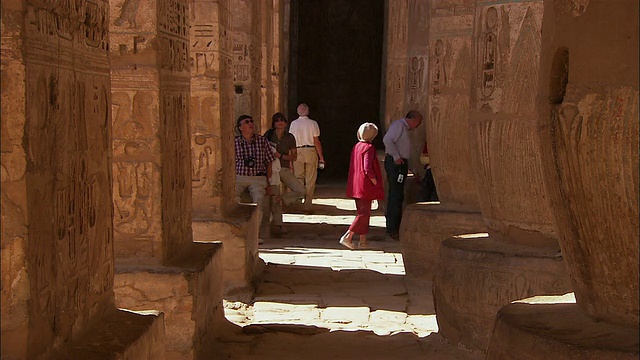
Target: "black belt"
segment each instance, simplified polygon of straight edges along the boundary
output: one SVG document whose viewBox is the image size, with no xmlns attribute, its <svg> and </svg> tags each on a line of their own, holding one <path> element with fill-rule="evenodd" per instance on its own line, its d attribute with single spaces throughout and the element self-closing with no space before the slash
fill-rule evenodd
<svg viewBox="0 0 640 360">
<path fill-rule="evenodd" d="M 303 145 L 301 146 L 296 147 L 298 148 L 313 148 L 316 146 L 312 145 Z"/>
</svg>

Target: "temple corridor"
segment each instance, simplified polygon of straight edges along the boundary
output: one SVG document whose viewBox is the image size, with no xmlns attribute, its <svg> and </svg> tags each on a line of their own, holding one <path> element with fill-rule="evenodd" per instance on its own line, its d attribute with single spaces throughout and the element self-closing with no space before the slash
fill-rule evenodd
<svg viewBox="0 0 640 360">
<path fill-rule="evenodd" d="M 344 184 L 334 182 L 317 188 L 317 196 L 314 200 L 314 215 L 286 214 L 285 219 L 289 234 L 281 238 L 273 238 L 260 245 L 259 256 L 267 264 L 253 299 L 247 299 L 247 293 L 225 298 L 225 317 L 231 322 L 221 339 L 222 354 L 212 354 L 212 359 L 411 359 L 417 358 L 474 360 L 483 358 L 479 352 L 468 352 L 448 344 L 438 335 L 430 283 L 406 276 L 400 242 L 384 237 L 384 215 L 380 208 L 373 212 L 371 224 L 370 250 L 350 250 L 338 244 L 338 239 L 352 221 L 355 211 L 354 200 L 344 198 Z"/>
</svg>

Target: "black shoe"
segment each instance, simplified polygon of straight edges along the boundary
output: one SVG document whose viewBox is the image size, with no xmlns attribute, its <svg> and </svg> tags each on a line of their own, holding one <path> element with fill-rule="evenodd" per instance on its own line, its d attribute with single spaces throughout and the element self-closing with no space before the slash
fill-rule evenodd
<svg viewBox="0 0 640 360">
<path fill-rule="evenodd" d="M 389 237 L 396 241 L 399 241 L 399 234 L 397 233 L 393 234 L 387 234 Z"/>
</svg>

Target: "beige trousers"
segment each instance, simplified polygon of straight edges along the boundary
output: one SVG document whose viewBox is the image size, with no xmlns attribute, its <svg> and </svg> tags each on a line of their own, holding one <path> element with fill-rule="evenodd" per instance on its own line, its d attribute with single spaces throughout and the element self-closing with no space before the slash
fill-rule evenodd
<svg viewBox="0 0 640 360">
<path fill-rule="evenodd" d="M 304 186 L 295 176 L 289 168 L 282 167 L 279 173 L 282 186 L 278 185 L 272 185 L 271 188 L 272 192 L 270 209 L 273 217 L 271 220 L 271 225 L 283 225 L 283 218 L 282 203 L 274 200 L 278 195 L 282 195 L 282 202 L 287 205 L 290 205 L 304 198 L 305 194 L 305 190 Z M 285 191 L 287 187 L 292 191 Z M 282 187 L 284 191 L 280 191 Z"/>
<path fill-rule="evenodd" d="M 267 237 L 270 213 L 269 208 L 270 202 L 266 195 L 266 189 L 267 181 L 265 176 L 248 176 L 236 175 L 236 197 L 238 202 L 240 203 L 240 196 L 245 190 L 248 191 L 251 196 L 252 200 L 257 206 L 256 211 L 259 211 L 258 216 L 261 220 L 259 235 L 260 238 Z"/>
<path fill-rule="evenodd" d="M 294 163 L 294 172 L 299 181 L 304 184 L 305 190 L 305 196 L 304 207 L 308 209 L 311 206 L 314 195 L 316 182 L 317 179 L 318 157 L 315 147 L 311 148 L 297 148 L 297 159 Z"/>
</svg>

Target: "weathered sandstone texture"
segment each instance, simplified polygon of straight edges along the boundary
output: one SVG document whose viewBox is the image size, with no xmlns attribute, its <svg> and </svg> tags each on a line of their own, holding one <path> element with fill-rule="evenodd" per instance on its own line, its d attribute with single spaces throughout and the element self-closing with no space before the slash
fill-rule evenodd
<svg viewBox="0 0 640 360">
<path fill-rule="evenodd" d="M 211 346 L 219 336 L 219 330 L 225 326 L 224 311 L 222 304 L 222 252 L 218 248 L 221 244 L 205 244 L 195 243 L 193 251 L 187 257 L 178 262 L 180 266 L 159 266 L 158 264 L 144 263 L 136 259 L 117 259 L 114 288 L 119 306 L 126 309 L 157 308 L 164 311 L 166 340 L 165 345 L 165 359 L 186 359 L 197 358 Z"/>
<path fill-rule="evenodd" d="M 222 253 L 220 243 L 194 243 L 192 228 L 192 158 L 190 130 L 190 48 L 189 1 L 162 0 L 145 2 L 111 0 L 111 69 L 112 75 L 114 152 L 113 163 L 114 179 L 113 183 L 116 269 L 115 290 L 117 305 L 130 309 L 157 309 L 165 312 L 166 358 L 171 359 L 196 359 L 224 321 L 222 314 Z"/>
<path fill-rule="evenodd" d="M 595 358 L 620 359 L 637 358 L 639 350 L 638 329 L 639 320 L 638 175 L 638 17 L 638 2 L 629 0 L 613 1 L 589 1 L 576 8 L 563 1 L 545 1 L 545 31 L 542 38 L 541 76 L 539 82 L 540 93 L 537 98 L 538 122 L 544 179 L 547 186 L 560 244 L 575 292 L 575 305 L 530 305 L 512 304 L 502 309 L 488 350 L 497 358 L 517 358 L 527 351 L 527 345 L 534 341 L 543 349 L 558 348 L 558 359 Z M 525 342 L 520 346 L 506 350 L 503 344 L 515 335 Z M 545 358 L 544 353 L 534 358 Z"/>
<path fill-rule="evenodd" d="M 488 230 L 488 237 L 472 239 L 451 238 L 443 242 L 434 280 L 434 297 L 441 334 L 449 340 L 477 350 L 486 351 L 494 317 L 499 309 L 514 300 L 535 295 L 570 293 L 571 288 L 559 248 L 546 186 L 544 181 L 537 131 L 535 99 L 539 95 L 537 81 L 541 73 L 539 60 L 541 52 L 540 40 L 543 21 L 543 1 L 495 1 L 479 0 L 475 4 L 472 46 L 470 109 L 468 116 L 468 128 L 472 152 L 476 158 L 471 163 L 477 184 L 480 209 Z"/>
<path fill-rule="evenodd" d="M 438 260 L 440 245 L 442 241 L 455 235 L 469 234 L 478 231 L 487 231 L 480 213 L 446 211 L 441 204 L 433 203 L 416 203 L 408 206 L 403 214 L 403 219 L 401 231 L 401 240 L 403 259 L 407 275 L 419 277 L 427 282 L 431 282 Z"/>
<path fill-rule="evenodd" d="M 91 351 L 91 334 L 101 333 L 102 344 L 118 342 L 120 346 L 100 349 L 108 357 L 126 356 L 147 359 L 161 353 L 162 333 L 158 330 L 164 323 L 157 313 L 143 316 L 117 310 L 114 305 L 113 284 L 113 231 L 110 164 L 111 146 L 109 48 L 109 5 L 107 1 L 71 2 L 3 1 L 2 6 L 2 281 L 2 359 L 50 358 L 73 347 L 76 358 L 89 358 Z M 121 319 L 121 332 L 132 335 L 123 337 L 107 327 L 111 316 Z"/>
<path fill-rule="evenodd" d="M 255 205 L 241 205 L 236 207 L 236 211 L 218 219 L 213 219 L 209 221 L 193 221 L 194 238 L 198 241 L 208 242 L 213 241 L 222 243 L 222 267 L 224 275 L 224 293 L 229 294 L 235 292 L 247 292 L 253 294 L 255 288 L 255 284 L 261 276 L 260 258 L 258 256 L 258 247 L 259 213 L 255 211 Z"/>
<path fill-rule="evenodd" d="M 427 111 L 423 111 L 430 162 L 440 202 L 436 204 L 415 203 L 405 209 L 400 233 L 404 258 L 407 274 L 424 277 L 425 281 L 431 281 L 436 263 L 440 244 L 445 239 L 454 235 L 487 231 L 480 210 L 477 193 L 476 178 L 472 164 L 476 159 L 472 150 L 468 129 L 469 98 L 472 65 L 471 50 L 473 27 L 474 2 L 469 0 L 461 3 L 442 0 L 428 2 L 428 6 L 420 7 L 423 11 L 421 18 L 428 19 L 428 29 L 420 40 L 428 45 L 427 52 L 421 56 L 414 56 L 408 61 L 410 68 L 410 85 L 424 83 L 424 91 L 429 94 Z M 409 90 L 410 99 L 417 97 L 412 86 Z M 428 77 L 422 74 L 426 66 L 428 66 Z M 422 151 L 423 142 L 419 142 L 417 151 Z"/>
</svg>

